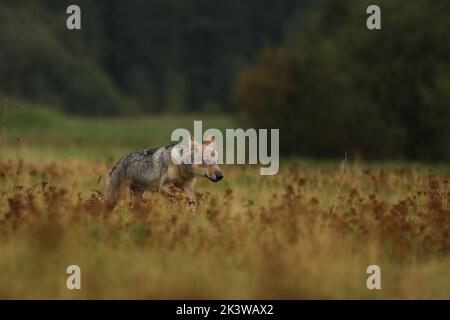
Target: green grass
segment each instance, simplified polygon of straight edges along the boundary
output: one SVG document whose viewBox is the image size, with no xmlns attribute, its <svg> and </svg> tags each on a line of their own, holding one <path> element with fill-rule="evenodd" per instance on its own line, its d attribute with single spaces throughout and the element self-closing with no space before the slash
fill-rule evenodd
<svg viewBox="0 0 450 320">
<path fill-rule="evenodd" d="M 22 107 L 8 109 L 4 117 L 6 140 L 2 149 L 2 156 L 45 159 L 66 159 L 76 156 L 82 156 L 92 159 L 105 160 L 131 150 L 167 145 L 171 143 L 170 137 L 173 130 L 179 128 L 186 128 L 192 132 L 194 120 L 203 120 L 203 130 L 209 128 L 217 128 L 222 130 L 226 128 L 233 128 L 235 125 L 232 117 L 224 115 L 197 115 L 193 114 L 185 115 L 166 115 L 146 116 L 139 118 L 120 118 L 116 119 L 96 118 L 84 118 L 70 117 L 50 109 L 31 106 L 20 106 Z"/>
</svg>

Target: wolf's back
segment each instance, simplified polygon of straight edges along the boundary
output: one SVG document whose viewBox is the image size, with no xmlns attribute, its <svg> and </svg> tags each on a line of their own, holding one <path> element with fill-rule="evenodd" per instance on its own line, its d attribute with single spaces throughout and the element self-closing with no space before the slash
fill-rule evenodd
<svg viewBox="0 0 450 320">
<path fill-rule="evenodd" d="M 120 159 L 111 170 L 106 177 L 106 199 L 113 208 L 115 206 L 123 189 L 129 184 L 130 180 L 134 179 L 138 181 L 158 176 L 162 165 L 165 147 L 162 148 L 145 149 L 141 151 L 137 151 L 129 153 Z"/>
</svg>

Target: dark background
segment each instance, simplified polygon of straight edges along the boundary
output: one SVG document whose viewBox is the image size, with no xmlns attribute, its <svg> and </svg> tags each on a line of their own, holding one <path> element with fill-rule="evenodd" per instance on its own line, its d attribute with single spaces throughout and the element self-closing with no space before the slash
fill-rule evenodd
<svg viewBox="0 0 450 320">
<path fill-rule="evenodd" d="M 102 117 L 191 113 L 208 114 L 231 113 L 239 116 L 243 125 L 261 128 L 281 128 L 281 150 L 286 154 L 320 157 L 362 157 L 372 159 L 393 159 L 402 158 L 441 161 L 450 160 L 450 2 L 446 0 L 427 1 L 421 0 L 405 1 L 326 0 L 320 1 L 292 0 L 162 0 L 98 1 L 2 0 L 0 7 L 0 96 L 54 108 L 73 115 Z M 82 13 L 82 31 L 69 31 L 66 27 L 66 7 L 71 4 L 80 5 Z M 371 31 L 366 28 L 366 9 L 369 4 L 378 4 L 382 11 L 382 30 Z"/>
</svg>

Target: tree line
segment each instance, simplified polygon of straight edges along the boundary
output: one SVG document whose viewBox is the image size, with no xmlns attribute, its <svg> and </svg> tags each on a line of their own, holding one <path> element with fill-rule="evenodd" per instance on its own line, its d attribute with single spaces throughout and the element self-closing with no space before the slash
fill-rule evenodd
<svg viewBox="0 0 450 320">
<path fill-rule="evenodd" d="M 58 107 L 73 114 L 90 115 L 111 115 L 129 113 L 136 113 L 200 111 L 233 111 L 237 108 L 230 99 L 230 89 L 237 72 L 250 64 L 263 46 L 281 42 L 285 22 L 308 1 L 290 0 L 233 0 L 221 1 L 199 0 L 136 0 L 124 1 L 114 0 L 102 1 L 4 0 L 0 5 L 0 93 Z M 66 28 L 66 7 L 76 3 L 81 9 L 82 30 L 70 31 Z"/>
<path fill-rule="evenodd" d="M 450 154 L 450 2 L 445 0 L 428 1 L 424 0 L 404 1 L 378 0 L 378 4 L 382 10 L 382 29 L 369 31 L 366 27 L 366 9 L 372 2 L 363 0 L 332 0 L 324 3 L 305 20 L 294 21 L 289 33 L 282 45 L 266 47 L 257 57 L 255 65 L 240 74 L 234 90 L 235 101 L 247 112 L 248 122 L 254 126 L 265 128 L 280 128 L 281 149 L 284 153 L 311 156 L 343 158 L 346 154 L 353 157 L 380 158 L 404 158 L 449 161 Z"/>
</svg>

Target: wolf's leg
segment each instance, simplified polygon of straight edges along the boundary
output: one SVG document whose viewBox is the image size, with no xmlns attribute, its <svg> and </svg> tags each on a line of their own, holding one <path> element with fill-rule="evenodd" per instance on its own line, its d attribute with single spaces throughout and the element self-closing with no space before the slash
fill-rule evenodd
<svg viewBox="0 0 450 320">
<path fill-rule="evenodd" d="M 174 185 L 170 183 L 164 183 L 166 184 L 161 184 L 159 188 L 159 192 L 167 196 L 175 196 L 175 194 L 181 192 L 181 189 L 178 188 Z"/>
<path fill-rule="evenodd" d="M 135 185 L 131 185 L 130 188 L 130 190 L 133 203 L 134 202 L 142 201 L 145 190 L 145 189 L 140 186 Z"/>
<path fill-rule="evenodd" d="M 195 188 L 196 179 L 194 178 L 191 179 L 185 182 L 182 188 L 191 203 L 196 203 Z"/>
<path fill-rule="evenodd" d="M 190 180 L 186 181 L 184 185 L 183 186 L 183 191 L 184 191 L 187 198 L 189 207 L 192 213 L 196 213 L 198 208 L 198 203 L 195 194 L 195 184 L 196 180 L 197 179 L 193 178 Z"/>
<path fill-rule="evenodd" d="M 113 173 L 108 176 L 106 180 L 106 199 L 108 204 L 111 208 L 112 210 L 116 205 L 117 203 L 121 193 L 124 187 L 124 182 L 121 178 L 119 174 Z"/>
<path fill-rule="evenodd" d="M 160 184 L 159 191 L 161 193 L 164 195 L 174 198 L 180 199 L 185 197 L 185 193 L 183 189 L 177 187 L 171 182 L 167 180 L 163 180 Z"/>
</svg>

